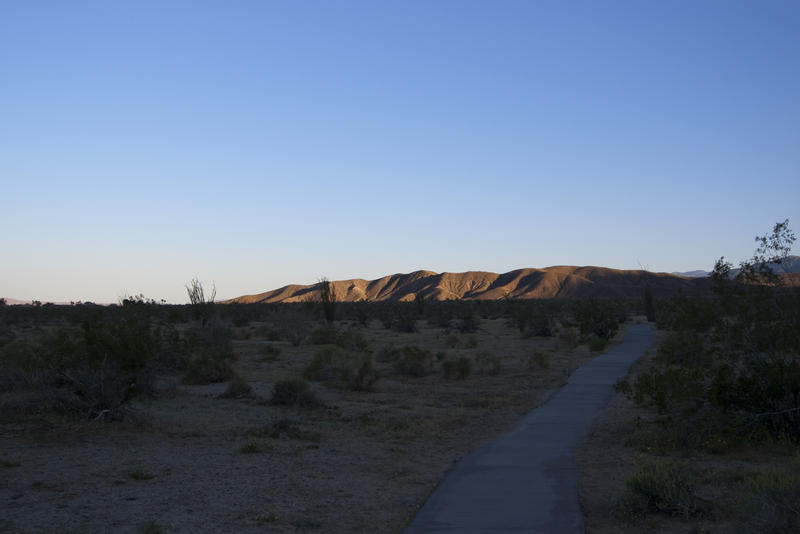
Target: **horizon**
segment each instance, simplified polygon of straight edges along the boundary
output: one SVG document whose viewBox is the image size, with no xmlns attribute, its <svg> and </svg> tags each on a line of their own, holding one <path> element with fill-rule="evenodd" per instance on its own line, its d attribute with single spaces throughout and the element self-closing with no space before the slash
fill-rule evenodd
<svg viewBox="0 0 800 534">
<path fill-rule="evenodd" d="M 318 280 L 375 279 L 393 273 L 486 271 L 500 273 L 523 268 L 568 265 L 662 272 L 709 271 L 721 255 L 737 264 L 753 255 L 754 239 L 786 218 L 797 232 L 800 221 L 800 106 L 795 95 L 800 94 L 800 4 L 793 2 L 672 2 L 668 4 L 621 2 L 452 2 L 391 4 L 286 2 L 139 2 L 129 5 L 11 1 L 0 5 L 0 186 L 4 196 L 0 219 L 0 296 L 19 300 L 116 302 L 127 294 L 186 303 L 185 285 L 194 277 L 216 286 L 220 300 Z"/>
</svg>

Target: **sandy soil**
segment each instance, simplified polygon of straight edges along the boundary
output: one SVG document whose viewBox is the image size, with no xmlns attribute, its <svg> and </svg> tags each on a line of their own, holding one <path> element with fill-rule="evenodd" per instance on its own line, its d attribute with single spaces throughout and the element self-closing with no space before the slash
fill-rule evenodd
<svg viewBox="0 0 800 534">
<path fill-rule="evenodd" d="M 438 364 L 425 378 L 401 377 L 387 364 L 377 363 L 383 375 L 374 392 L 352 392 L 313 384 L 326 407 L 312 410 L 275 407 L 265 401 L 276 378 L 299 372 L 319 347 L 266 341 L 258 336 L 259 324 L 250 326 L 236 343 L 237 369 L 252 385 L 256 396 L 245 399 L 219 399 L 226 385 L 182 386 L 175 377 L 166 377 L 159 397 L 139 406 L 141 421 L 101 425 L 44 418 L 0 425 L 0 504 L 0 532 L 132 532 L 162 529 L 171 532 L 291 532 L 313 530 L 328 532 L 401 532 L 451 465 L 479 444 L 507 430 L 591 356 L 586 347 L 556 351 L 553 339 L 523 339 L 501 319 L 484 320 L 476 334 L 458 334 L 458 347 L 448 348 L 446 331 L 420 322 L 420 332 L 407 334 L 381 329 L 376 322 L 363 330 L 376 354 L 383 346 L 413 344 L 454 357 L 488 351 L 503 360 L 499 375 L 476 374 L 464 381 L 444 380 Z M 528 355 L 535 346 L 549 354 L 550 368 L 528 367 Z M 275 361 L 264 361 L 257 349 L 267 343 L 282 349 Z"/>
</svg>

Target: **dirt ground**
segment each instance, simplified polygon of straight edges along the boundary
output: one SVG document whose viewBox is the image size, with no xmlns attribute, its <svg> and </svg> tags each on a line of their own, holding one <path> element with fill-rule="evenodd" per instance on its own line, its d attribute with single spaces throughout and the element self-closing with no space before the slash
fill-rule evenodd
<svg viewBox="0 0 800 534">
<path fill-rule="evenodd" d="M 558 350 L 555 338 L 524 338 L 503 319 L 484 319 L 474 334 L 451 333 L 420 320 L 417 333 L 402 333 L 382 328 L 376 320 L 362 330 L 376 356 L 383 347 L 413 345 L 453 357 L 486 351 L 500 358 L 503 367 L 498 375 L 474 373 L 467 380 L 445 380 L 437 360 L 426 377 L 403 377 L 388 364 L 375 359 L 382 376 L 374 391 L 354 392 L 311 383 L 325 407 L 312 409 L 274 407 L 267 402 L 273 382 L 280 377 L 299 374 L 319 347 L 268 341 L 259 336 L 259 323 L 239 330 L 235 347 L 238 356 L 237 371 L 252 385 L 255 394 L 252 398 L 226 399 L 218 397 L 227 385 L 185 386 L 176 376 L 163 378 L 158 397 L 138 406 L 139 421 L 98 424 L 46 417 L 3 424 L 0 428 L 0 532 L 292 532 L 314 530 L 329 532 L 401 532 L 449 468 L 476 446 L 504 432 L 564 382 L 572 371 L 593 356 L 585 346 Z M 548 366 L 528 361 L 534 347 L 547 354 Z M 272 360 L 263 357 L 259 349 L 269 343 L 282 351 Z"/>
</svg>

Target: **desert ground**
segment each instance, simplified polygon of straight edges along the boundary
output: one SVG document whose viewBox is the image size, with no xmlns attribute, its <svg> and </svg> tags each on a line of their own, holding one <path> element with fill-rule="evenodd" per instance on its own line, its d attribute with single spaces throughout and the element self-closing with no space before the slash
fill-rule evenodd
<svg viewBox="0 0 800 534">
<path fill-rule="evenodd" d="M 184 383 L 181 372 L 162 372 L 155 378 L 154 393 L 129 404 L 121 420 L 89 419 L 37 408 L 26 391 L 8 387 L 2 395 L 2 435 L 0 499 L 4 504 L 0 528 L 8 532 L 296 532 L 310 530 L 330 532 L 401 532 L 453 463 L 480 444 L 503 433 L 566 381 L 571 372 L 596 354 L 579 341 L 576 327 L 564 325 L 554 316 L 552 337 L 525 335 L 508 316 L 483 314 L 469 333 L 460 331 L 457 322 L 419 318 L 413 332 L 402 332 L 374 320 L 336 320 L 332 329 L 321 320 L 308 325 L 309 331 L 345 333 L 360 340 L 360 348 L 345 351 L 370 355 L 381 378 L 365 391 L 355 391 L 334 380 L 309 380 L 311 390 L 319 402 L 316 406 L 281 406 L 270 402 L 273 385 L 283 377 L 300 376 L 318 353 L 336 345 L 279 340 L 270 321 L 249 321 L 231 329 L 235 371 L 253 390 L 226 399 L 227 382 L 195 385 Z M 423 353 L 424 369 L 405 371 L 397 364 L 398 349 L 415 346 Z M 473 364 L 469 377 L 444 377 L 443 364 L 464 357 Z M 9 328 L 21 336 L 32 327 L 18 324 Z"/>
</svg>

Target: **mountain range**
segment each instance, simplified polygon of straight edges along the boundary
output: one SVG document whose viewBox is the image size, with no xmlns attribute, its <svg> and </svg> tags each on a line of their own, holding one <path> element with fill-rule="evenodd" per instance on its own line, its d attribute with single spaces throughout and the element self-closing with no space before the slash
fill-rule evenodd
<svg viewBox="0 0 800 534">
<path fill-rule="evenodd" d="M 410 273 L 389 275 L 375 280 L 351 279 L 331 282 L 338 300 L 343 302 L 370 301 L 411 301 L 418 293 L 430 300 L 490 300 L 508 298 L 519 299 L 575 298 L 596 297 L 639 298 L 645 285 L 649 283 L 655 296 L 668 296 L 680 293 L 692 293 L 706 289 L 709 285 L 708 279 L 686 277 L 668 273 L 655 273 L 638 270 L 621 270 L 599 267 L 554 266 L 545 268 L 524 268 L 500 274 L 480 271 L 457 273 L 439 273 L 423 270 Z M 317 284 L 307 285 L 291 285 L 257 294 L 246 295 L 224 301 L 226 303 L 288 303 L 319 299 Z"/>
<path fill-rule="evenodd" d="M 772 270 L 777 274 L 791 274 L 800 273 L 800 256 L 789 255 L 780 263 L 772 263 Z M 694 270 L 696 271 L 680 272 L 673 272 L 674 275 L 696 278 L 710 276 L 711 272 L 702 270 Z M 730 276 L 734 277 L 740 272 L 739 268 L 731 270 Z"/>
</svg>

